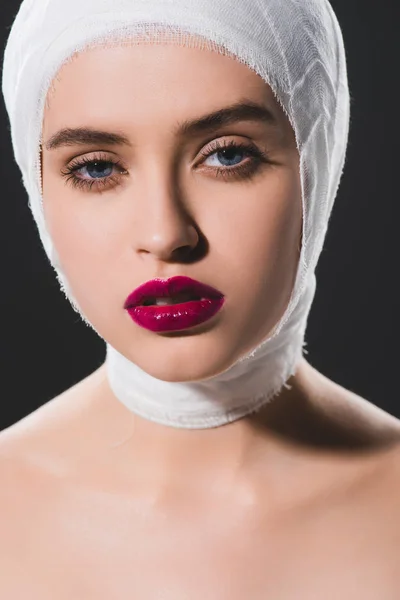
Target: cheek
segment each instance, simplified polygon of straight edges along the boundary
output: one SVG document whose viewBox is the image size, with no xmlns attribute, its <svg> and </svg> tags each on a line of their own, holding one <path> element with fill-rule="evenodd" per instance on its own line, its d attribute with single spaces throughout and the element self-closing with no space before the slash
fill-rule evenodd
<svg viewBox="0 0 400 600">
<path fill-rule="evenodd" d="M 58 254 L 62 268 L 78 301 L 82 301 L 82 295 L 87 301 L 91 296 L 86 292 L 91 289 L 99 291 L 104 295 L 108 292 L 104 274 L 114 270 L 110 268 L 118 263 L 117 256 L 121 254 L 117 244 L 121 234 L 116 223 L 110 220 L 109 200 L 110 196 L 102 195 L 86 195 L 78 193 L 49 175 L 44 181 L 43 205 L 46 223 L 51 237 Z M 99 295 L 92 293 L 98 303 Z"/>
<path fill-rule="evenodd" d="M 302 208 L 300 179 L 295 169 L 281 168 L 269 173 L 258 185 L 249 186 L 240 193 L 240 188 L 235 198 L 220 198 L 219 203 L 223 208 L 217 218 L 210 219 L 209 227 L 213 232 L 212 240 L 220 247 L 228 263 L 234 268 L 234 273 L 239 271 L 244 280 L 256 279 L 260 281 L 283 275 L 290 278 L 291 271 L 296 268 L 299 256 L 302 227 Z"/>
<path fill-rule="evenodd" d="M 72 189 L 69 184 L 65 183 L 57 176 L 51 173 L 45 174 L 43 181 L 43 204 L 46 223 L 54 243 L 64 263 L 72 263 L 78 258 L 83 260 L 93 252 L 97 253 L 103 246 L 101 242 L 106 236 L 107 217 L 105 209 L 106 203 L 105 196 L 81 193 Z"/>
<path fill-rule="evenodd" d="M 237 208 L 225 219 L 226 237 L 223 252 L 226 259 L 227 270 L 226 289 L 231 290 L 231 297 L 236 299 L 233 304 L 235 313 L 232 317 L 245 337 L 251 340 L 262 332 L 262 337 L 273 327 L 283 314 L 290 299 L 294 284 L 300 255 L 302 224 L 302 209 L 300 180 L 295 170 L 282 170 L 277 171 L 274 176 L 266 177 L 264 184 L 248 193 L 246 210 Z"/>
<path fill-rule="evenodd" d="M 300 180 L 296 172 L 288 171 L 284 176 L 276 179 L 270 189 L 262 212 L 255 223 L 255 238 L 259 240 L 259 252 L 255 251 L 256 259 L 255 258 L 256 269 L 260 274 L 260 280 L 265 282 L 267 288 L 266 292 L 270 297 L 272 289 L 276 295 L 278 304 L 288 302 L 294 283 L 301 249 L 302 219 L 302 209 Z"/>
</svg>

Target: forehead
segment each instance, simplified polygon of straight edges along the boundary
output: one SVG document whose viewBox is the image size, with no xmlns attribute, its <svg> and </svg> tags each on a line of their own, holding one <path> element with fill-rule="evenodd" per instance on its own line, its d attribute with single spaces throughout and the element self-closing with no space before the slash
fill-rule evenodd
<svg viewBox="0 0 400 600">
<path fill-rule="evenodd" d="M 192 47 L 169 43 L 123 43 L 116 45 L 100 45 L 74 55 L 59 71 L 50 88 L 45 108 L 43 128 L 45 133 L 51 133 L 55 128 L 88 125 L 122 127 L 128 123 L 133 123 L 137 126 L 166 126 L 197 117 L 226 106 L 230 106 L 245 97 L 268 108 L 280 127 L 287 130 L 288 122 L 269 85 L 256 73 L 237 59 L 212 47 Z"/>
</svg>

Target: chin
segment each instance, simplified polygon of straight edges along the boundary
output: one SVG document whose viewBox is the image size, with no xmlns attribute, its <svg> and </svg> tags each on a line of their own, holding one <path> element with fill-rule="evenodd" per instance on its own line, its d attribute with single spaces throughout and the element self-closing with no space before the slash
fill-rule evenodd
<svg viewBox="0 0 400 600">
<path fill-rule="evenodd" d="M 147 361 L 143 351 L 139 357 L 128 357 L 140 368 L 153 377 L 166 382 L 185 383 L 205 380 L 213 377 L 229 369 L 235 361 L 225 353 L 218 355 L 215 349 L 202 352 L 201 354 L 198 347 L 194 355 L 190 352 L 169 351 L 166 355 L 159 353 L 150 353 Z"/>
</svg>

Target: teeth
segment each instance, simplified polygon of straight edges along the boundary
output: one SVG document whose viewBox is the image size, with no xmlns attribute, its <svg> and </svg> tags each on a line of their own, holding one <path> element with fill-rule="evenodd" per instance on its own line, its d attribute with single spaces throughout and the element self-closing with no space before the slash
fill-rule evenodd
<svg viewBox="0 0 400 600">
<path fill-rule="evenodd" d="M 153 303 L 157 306 L 161 306 L 177 304 L 177 302 L 172 300 L 173 299 L 156 299 L 155 303 Z"/>
<path fill-rule="evenodd" d="M 173 305 L 178 304 L 189 301 L 199 299 L 196 297 L 194 297 L 188 294 L 182 294 L 173 298 L 156 298 L 154 302 L 154 304 L 158 306 Z"/>
<path fill-rule="evenodd" d="M 174 305 L 179 304 L 185 302 L 203 299 L 199 297 L 188 294 L 180 294 L 173 297 L 155 298 L 149 298 L 143 302 L 143 306 L 149 306 L 153 305 L 160 306 Z"/>
</svg>

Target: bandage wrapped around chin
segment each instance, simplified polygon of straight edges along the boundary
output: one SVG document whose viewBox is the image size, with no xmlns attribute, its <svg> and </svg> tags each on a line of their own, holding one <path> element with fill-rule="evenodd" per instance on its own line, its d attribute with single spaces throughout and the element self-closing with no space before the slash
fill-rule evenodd
<svg viewBox="0 0 400 600">
<path fill-rule="evenodd" d="M 328 0 L 225 0 L 67 0 L 24 0 L 14 22 L 5 50 L 3 70 L 3 92 L 11 125 L 12 141 L 16 160 L 21 170 L 31 209 L 46 253 L 71 304 L 92 327 L 74 299 L 47 230 L 43 214 L 41 186 L 40 143 L 45 101 L 50 85 L 61 67 L 75 53 L 100 43 L 117 43 L 128 38 L 143 43 L 154 43 L 162 33 L 163 43 L 191 44 L 232 55 L 257 73 L 271 88 L 293 127 L 300 156 L 303 214 L 302 246 L 294 288 L 286 311 L 268 338 L 222 373 L 202 381 L 190 382 L 166 382 L 150 376 L 108 343 L 106 364 L 109 383 L 116 397 L 132 411 L 147 419 L 173 427 L 192 428 L 216 427 L 235 420 L 258 410 L 275 396 L 295 372 L 302 356 L 307 322 L 316 287 L 315 270 L 323 245 L 328 223 L 344 165 L 349 125 L 349 96 L 344 45 L 339 25 Z"/>
</svg>

